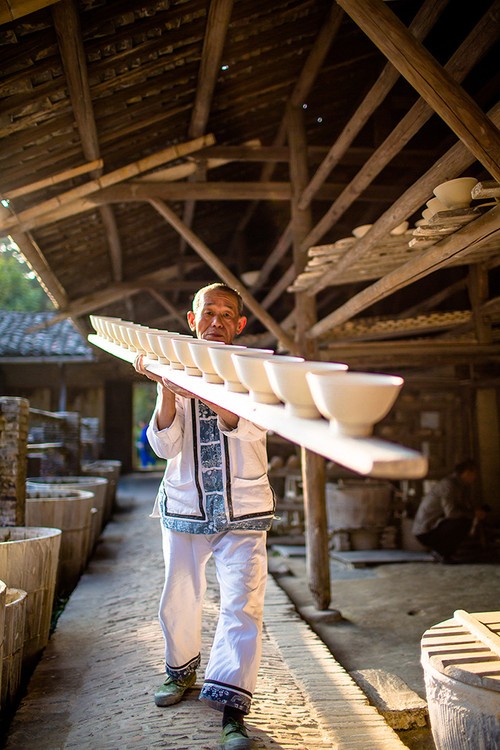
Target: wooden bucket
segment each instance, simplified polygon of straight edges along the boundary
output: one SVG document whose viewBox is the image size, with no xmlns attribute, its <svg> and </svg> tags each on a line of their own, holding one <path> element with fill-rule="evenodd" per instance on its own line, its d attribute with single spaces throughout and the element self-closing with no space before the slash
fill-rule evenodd
<svg viewBox="0 0 500 750">
<path fill-rule="evenodd" d="M 494 750 L 500 748 L 500 611 L 475 613 L 457 610 L 452 618 L 435 625 L 424 633 L 421 642 L 421 661 L 424 673 L 431 728 L 436 750 Z"/>
<path fill-rule="evenodd" d="M 67 489 L 74 489 L 86 491 L 95 493 L 94 502 L 95 511 L 92 516 L 91 526 L 90 555 L 96 544 L 105 522 L 105 515 L 107 484 L 108 480 L 106 478 L 94 476 L 69 476 L 65 477 L 51 476 L 46 477 L 32 477 L 28 478 L 26 484 L 27 490 L 36 489 L 42 487 L 49 487 L 60 488 L 63 486 Z"/>
<path fill-rule="evenodd" d="M 103 477 L 108 480 L 104 518 L 105 524 L 109 519 L 113 513 L 116 497 L 116 490 L 121 470 L 122 461 L 106 460 L 86 462 L 82 467 L 82 475 L 89 476 Z"/>
<path fill-rule="evenodd" d="M 49 636 L 57 573 L 61 533 L 59 529 L 36 527 L 0 527 L 0 577 L 9 587 L 22 589 L 27 592 L 25 637 L 23 647 L 23 669 L 31 669 L 47 643 Z"/>
<path fill-rule="evenodd" d="M 94 493 L 63 487 L 26 489 L 26 526 L 59 528 L 62 532 L 59 559 L 58 575 L 56 585 L 57 595 L 66 596 L 74 589 L 86 565 L 89 552 L 92 527 L 92 510 L 94 503 Z"/>
<path fill-rule="evenodd" d="M 1 678 L 1 704 L 2 710 L 8 709 L 14 706 L 18 697 L 22 678 L 22 663 L 26 615 L 27 593 L 21 589 L 7 588 L 5 611 L 4 645 Z"/>
<path fill-rule="evenodd" d="M 0 683 L 2 678 L 3 658 L 4 649 L 5 631 L 5 613 L 6 597 L 8 588 L 6 583 L 2 580 L 0 580 Z M 4 703 L 0 704 L 0 709 L 3 709 L 3 704 Z"/>
</svg>

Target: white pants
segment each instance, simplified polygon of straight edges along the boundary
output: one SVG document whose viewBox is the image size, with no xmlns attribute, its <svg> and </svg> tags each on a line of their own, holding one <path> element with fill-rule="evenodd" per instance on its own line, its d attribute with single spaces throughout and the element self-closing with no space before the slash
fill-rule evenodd
<svg viewBox="0 0 500 750">
<path fill-rule="evenodd" d="M 165 565 L 165 583 L 160 603 L 159 616 L 165 639 L 166 672 L 174 678 L 182 678 L 195 671 L 200 661 L 203 601 L 206 590 L 205 568 L 210 556 L 214 556 L 221 600 L 220 613 L 200 698 L 209 701 L 218 709 L 228 705 L 248 713 L 260 663 L 262 625 L 267 568 L 266 531 L 230 531 L 212 535 L 182 533 L 165 529 L 162 523 L 163 550 Z"/>
</svg>

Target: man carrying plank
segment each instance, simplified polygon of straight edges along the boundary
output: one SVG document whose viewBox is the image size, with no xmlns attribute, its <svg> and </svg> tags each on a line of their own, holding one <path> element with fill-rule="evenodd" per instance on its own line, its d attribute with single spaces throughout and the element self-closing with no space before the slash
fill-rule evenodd
<svg viewBox="0 0 500 750">
<path fill-rule="evenodd" d="M 161 517 L 165 578 L 159 613 L 165 640 L 167 678 L 155 694 L 155 705 L 168 706 L 177 703 L 196 682 L 196 670 L 200 663 L 203 597 L 206 589 L 205 567 L 212 554 L 215 561 L 221 596 L 220 614 L 200 697 L 223 712 L 221 747 L 230 750 L 247 750 L 252 745 L 244 724 L 244 716 L 249 712 L 260 660 L 264 596 L 267 573 L 266 532 L 271 526 L 274 514 L 274 498 L 267 474 L 266 433 L 264 429 L 216 404 L 208 402 L 145 369 L 142 356 L 138 355 L 134 364 L 136 371 L 157 382 L 157 402 L 147 433 L 151 445 L 158 456 L 169 461 L 157 496 L 153 514 Z M 238 292 L 223 284 L 217 283 L 200 289 L 194 297 L 192 310 L 187 313 L 189 326 L 199 339 L 230 344 L 246 325 L 242 301 Z"/>
</svg>

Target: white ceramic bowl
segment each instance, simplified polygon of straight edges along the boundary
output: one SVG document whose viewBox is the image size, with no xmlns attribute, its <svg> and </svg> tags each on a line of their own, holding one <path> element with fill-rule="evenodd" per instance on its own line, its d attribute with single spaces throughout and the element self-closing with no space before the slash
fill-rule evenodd
<svg viewBox="0 0 500 750">
<path fill-rule="evenodd" d="M 434 214 L 433 213 L 430 208 L 427 208 L 422 211 L 422 216 L 423 218 L 426 222 L 430 220 Z"/>
<path fill-rule="evenodd" d="M 390 235 L 394 236 L 398 236 L 403 234 L 408 230 L 409 226 L 409 222 L 408 221 L 404 221 L 395 227 L 390 231 Z"/>
<path fill-rule="evenodd" d="M 270 357 L 264 354 L 256 355 L 250 350 L 239 353 L 233 353 L 232 357 L 236 372 L 240 380 L 245 386 L 249 390 L 251 399 L 256 402 L 269 404 L 280 403 L 280 399 L 273 390 L 268 375 L 264 366 L 266 360 Z M 304 362 L 303 358 L 290 356 L 276 355 L 273 356 L 282 361 L 299 362 Z"/>
<path fill-rule="evenodd" d="M 193 340 L 192 336 L 188 334 L 176 334 L 172 335 L 164 335 L 159 340 L 159 344 L 163 352 L 165 358 L 169 361 L 171 369 L 178 370 L 184 370 L 184 366 L 179 359 L 173 344 L 174 340 L 181 339 Z"/>
<path fill-rule="evenodd" d="M 137 332 L 140 326 L 136 325 L 134 326 L 126 326 L 124 330 L 125 334 L 129 342 L 129 347 L 131 351 L 139 353 L 145 353 L 140 343 Z"/>
<path fill-rule="evenodd" d="M 370 230 L 373 225 L 371 224 L 364 224 L 366 225 L 361 225 L 357 227 L 352 230 L 352 234 L 357 238 L 361 238 Z"/>
<path fill-rule="evenodd" d="M 404 382 L 402 377 L 391 375 L 355 372 L 328 373 L 310 372 L 306 375 L 315 404 L 319 410 L 330 422 L 330 427 L 335 434 L 353 437 L 367 437 L 372 434 L 374 425 L 388 414 L 396 399 Z"/>
<path fill-rule="evenodd" d="M 185 372 L 189 375 L 201 377 L 202 373 L 200 369 L 196 365 L 192 357 L 189 345 L 194 339 L 192 337 L 188 338 L 179 338 L 181 337 L 172 339 L 172 344 L 178 360 L 183 365 Z"/>
<path fill-rule="evenodd" d="M 168 336 L 172 337 L 178 335 L 177 333 L 166 331 L 152 330 L 147 332 L 147 337 L 150 345 L 149 356 L 157 359 L 159 363 L 168 365 L 170 361 L 166 356 L 161 346 L 161 338 Z"/>
<path fill-rule="evenodd" d="M 226 346 L 223 342 L 208 341 L 201 339 L 195 339 L 189 342 L 189 346 L 192 358 L 195 364 L 201 372 L 203 379 L 207 382 L 220 384 L 224 383 L 224 379 L 219 376 L 214 367 L 210 355 L 210 348 L 215 347 Z"/>
<path fill-rule="evenodd" d="M 115 335 L 115 343 L 116 343 L 126 349 L 130 349 L 129 341 L 125 330 L 128 326 L 128 323 L 122 321 L 118 322 L 108 322 Z"/>
<path fill-rule="evenodd" d="M 441 211 L 446 211 L 447 207 L 437 198 L 433 198 L 426 202 L 427 208 L 432 212 L 432 216 L 433 215 Z"/>
<path fill-rule="evenodd" d="M 211 347 L 209 351 L 209 355 L 212 361 L 215 371 L 224 381 L 225 388 L 229 391 L 234 392 L 246 393 L 249 391 L 240 380 L 233 363 L 232 356 L 233 352 L 251 351 L 256 355 L 260 353 L 264 356 L 269 357 L 273 355 L 273 350 L 269 349 L 247 349 L 247 347 L 236 345 L 226 345 L 223 347 Z"/>
<path fill-rule="evenodd" d="M 306 372 L 342 372 L 348 369 L 347 364 L 319 361 L 285 361 L 277 356 L 263 362 L 272 388 L 277 397 L 285 403 L 285 411 L 291 416 L 313 419 L 322 418 L 320 413 L 314 402 L 306 376 Z"/>
<path fill-rule="evenodd" d="M 469 207 L 472 199 L 471 194 L 472 189 L 477 183 L 477 178 L 463 177 L 452 180 L 443 183 L 434 188 L 433 193 L 449 210 Z"/>
</svg>

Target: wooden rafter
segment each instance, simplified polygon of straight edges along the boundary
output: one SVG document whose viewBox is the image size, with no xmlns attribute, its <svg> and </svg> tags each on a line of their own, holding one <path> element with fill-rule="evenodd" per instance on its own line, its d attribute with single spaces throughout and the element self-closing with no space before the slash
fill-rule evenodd
<svg viewBox="0 0 500 750">
<path fill-rule="evenodd" d="M 379 147 L 365 163 L 353 179 L 305 239 L 304 246 L 315 245 L 319 240 L 363 193 L 390 162 L 416 134 L 433 115 L 433 110 L 423 99 L 419 99 L 385 139 Z M 446 71 L 458 81 L 463 80 L 468 73 L 498 37 L 497 30 L 487 13 L 478 23 L 451 58 L 445 67 Z"/>
<path fill-rule="evenodd" d="M 37 224 L 36 219 L 52 211 L 68 205 L 88 196 L 100 190 L 123 181 L 161 165 L 191 153 L 214 142 L 213 136 L 209 135 L 180 144 L 170 146 L 152 155 L 131 163 L 98 178 L 94 179 L 23 211 L 7 220 L 3 220 L 0 225 L 0 232 L 7 232 L 12 229 L 19 231 L 26 231 L 32 228 Z"/>
<path fill-rule="evenodd" d="M 460 140 L 408 189 L 394 203 L 373 225 L 367 234 L 355 243 L 338 263 L 319 280 L 309 288 L 308 293 L 312 294 L 316 293 L 329 284 L 331 279 L 365 254 L 388 234 L 392 229 L 421 207 L 432 193 L 434 187 L 447 179 L 451 179 L 458 176 L 473 163 L 474 158 L 470 152 Z M 500 105 L 496 105 L 489 114 L 493 123 L 500 122 Z"/>
<path fill-rule="evenodd" d="M 177 266 L 171 266 L 139 277 L 133 281 L 119 282 L 100 290 L 71 301 L 55 317 L 31 330 L 48 327 L 69 317 L 74 318 L 87 314 L 118 301 L 122 301 L 126 298 L 148 289 L 153 285 L 175 279 L 177 275 Z M 190 268 L 196 267 L 197 263 L 190 262 Z"/>
<path fill-rule="evenodd" d="M 379 48 L 409 82 L 466 145 L 474 156 L 492 175 L 496 180 L 500 181 L 500 134 L 477 104 L 436 61 L 409 32 L 382 0 L 337 0 L 340 5 Z"/>
<path fill-rule="evenodd" d="M 52 7 L 52 15 L 66 79 L 84 156 L 88 159 L 100 159 L 100 150 L 88 77 L 86 61 L 78 14 L 74 0 L 61 0 Z M 111 207 L 101 207 L 99 210 L 108 243 L 113 279 L 119 282 L 122 278 L 122 248 L 115 216 Z M 99 168 L 94 173 L 94 177 L 99 177 L 103 170 Z"/>
<path fill-rule="evenodd" d="M 222 57 L 225 41 L 233 6 L 233 0 L 211 0 L 209 8 L 194 104 L 187 137 L 195 138 L 204 134 L 208 121 L 216 83 L 220 70 Z M 183 221 L 189 228 L 192 224 L 195 210 L 195 200 L 189 200 L 184 207 Z M 198 180 L 199 172 L 195 172 L 193 176 L 188 179 Z M 184 241 L 181 237 L 181 253 L 184 252 Z"/>
<path fill-rule="evenodd" d="M 295 86 L 286 105 L 296 106 L 304 102 L 312 88 L 332 44 L 340 28 L 343 17 L 343 13 L 336 3 L 332 3 L 329 14 L 317 37 L 309 55 L 302 69 Z M 274 146 L 281 146 L 285 143 L 286 135 L 286 106 L 280 124 L 273 143 Z M 242 232 L 254 213 L 257 205 L 254 201 L 248 208 L 237 228 L 236 234 Z M 268 181 L 274 172 L 275 164 L 271 163 L 263 167 L 260 178 L 264 182 Z"/>
<path fill-rule="evenodd" d="M 18 19 L 35 11 L 53 4 L 58 0 L 2 0 L 0 3 L 0 25 Z"/>
<path fill-rule="evenodd" d="M 346 124 L 303 192 L 299 202 L 301 208 L 308 206 L 319 188 L 325 181 L 332 170 L 338 163 L 373 113 L 385 98 L 399 78 L 399 71 L 388 62 L 372 87 Z M 426 0 L 409 26 L 409 31 L 417 40 L 422 40 L 432 28 L 449 0 Z"/>
</svg>

